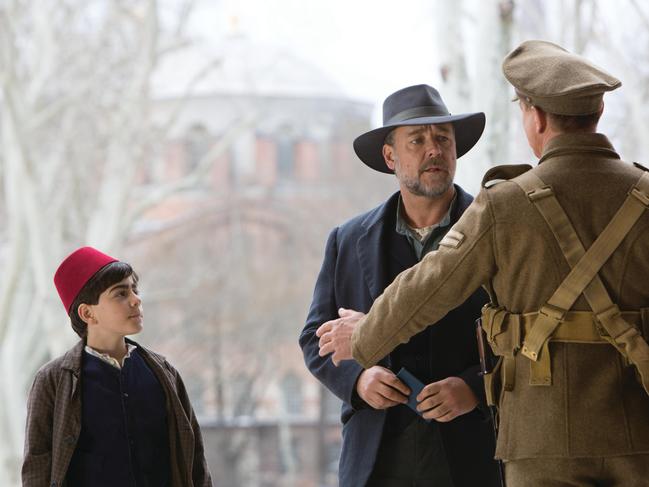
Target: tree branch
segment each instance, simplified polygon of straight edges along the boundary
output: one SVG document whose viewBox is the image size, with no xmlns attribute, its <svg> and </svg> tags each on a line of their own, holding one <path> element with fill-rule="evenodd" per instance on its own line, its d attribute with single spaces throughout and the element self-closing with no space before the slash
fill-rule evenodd
<svg viewBox="0 0 649 487">
<path fill-rule="evenodd" d="M 151 189 L 148 194 L 142 197 L 133 209 L 129 212 L 124 229 L 131 228 L 134 223 L 146 211 L 172 194 L 192 189 L 199 185 L 199 184 L 213 165 L 215 159 L 221 155 L 229 148 L 231 144 L 239 135 L 252 126 L 257 119 L 258 114 L 252 114 L 233 123 L 226 133 L 219 139 L 201 159 L 194 170 L 181 179 L 165 185 L 161 185 Z"/>
</svg>

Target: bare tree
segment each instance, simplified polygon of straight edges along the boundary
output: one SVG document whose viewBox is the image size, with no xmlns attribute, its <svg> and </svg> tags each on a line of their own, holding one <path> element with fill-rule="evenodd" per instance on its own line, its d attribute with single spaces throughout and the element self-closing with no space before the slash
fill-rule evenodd
<svg viewBox="0 0 649 487">
<path fill-rule="evenodd" d="M 173 350 L 178 359 L 173 361 L 184 373 L 190 391 L 198 391 L 194 404 L 203 415 L 216 420 L 217 435 L 206 435 L 210 452 L 216 452 L 213 467 L 226 485 L 258 485 L 249 464 L 256 451 L 256 429 L 237 426 L 242 424 L 252 426 L 259 421 L 260 404 L 268 400 L 269 387 L 278 387 L 278 372 L 286 366 L 286 352 L 299 355 L 295 342 L 296 324 L 302 321 L 320 259 L 320 254 L 335 211 L 324 211 L 319 203 L 301 201 L 293 203 L 274 197 L 259 199 L 234 191 L 223 203 L 216 195 L 209 209 L 196 213 L 194 218 L 177 222 L 178 227 L 148 241 L 140 239 L 134 249 L 137 260 L 142 263 L 141 280 L 147 323 L 151 323 L 143 338 L 158 351 Z M 280 399 L 277 412 L 278 453 L 286 469 L 284 481 L 289 482 L 297 475 L 289 414 Z M 182 309 L 181 315 L 169 311 Z"/>
<path fill-rule="evenodd" d="M 510 163 L 509 139 L 511 135 L 510 128 L 511 87 L 502 74 L 501 69 L 502 60 L 511 49 L 512 41 L 514 6 L 514 0 L 488 0 L 479 3 L 479 9 L 474 15 L 479 19 L 476 40 L 475 52 L 477 53 L 475 62 L 476 72 L 472 81 L 472 90 L 475 109 L 484 110 L 487 115 L 487 124 L 482 142 L 478 145 L 476 156 L 483 160 L 482 173 L 494 165 Z"/>
<path fill-rule="evenodd" d="M 510 88 L 500 71 L 501 60 L 511 48 L 513 23 L 514 2 L 510 0 L 492 0 L 478 1 L 466 0 L 451 2 L 437 0 L 434 4 L 434 18 L 440 75 L 442 83 L 441 92 L 450 109 L 456 112 L 483 111 L 487 113 L 487 125 L 481 141 L 467 156 L 468 163 L 458 165 L 458 178 L 472 190 L 476 191 L 483 173 L 492 165 L 509 163 L 509 152 Z"/>
<path fill-rule="evenodd" d="M 69 251 L 84 242 L 111 252 L 119 250 L 141 214 L 170 193 L 191 187 L 209 168 L 210 163 L 248 119 L 240 121 L 187 177 L 161 188 L 154 180 L 146 186 L 137 178 L 157 161 L 157 145 L 172 121 L 155 125 L 151 119 L 152 96 L 151 79 L 162 58 L 189 44 L 184 29 L 194 1 L 179 2 L 175 13 L 155 0 L 101 1 L 8 0 L 0 5 L 0 69 L 2 146 L 0 152 L 2 171 L 5 229 L 2 233 L 0 307 L 0 484 L 9 486 L 17 484 L 22 447 L 26 391 L 38 366 L 70 345 L 71 334 L 60 331 L 65 325 L 51 282 L 56 263 Z M 161 20 L 173 17 L 173 25 Z"/>
<path fill-rule="evenodd" d="M 649 10 L 646 3 L 629 0 L 623 4 L 625 8 L 616 5 L 614 11 L 601 9 L 595 37 L 593 44 L 610 59 L 611 67 L 610 71 L 623 81 L 622 90 L 614 93 L 621 100 L 623 107 L 607 105 L 605 122 L 609 122 L 613 135 L 621 141 L 620 146 L 625 159 L 638 161 L 646 166 L 649 149 L 649 142 L 646 136 L 649 126 L 649 72 L 646 63 L 642 62 L 649 43 Z M 613 15 L 618 16 L 619 21 L 625 25 L 625 29 L 618 31 L 608 28 L 602 17 L 608 18 Z"/>
</svg>

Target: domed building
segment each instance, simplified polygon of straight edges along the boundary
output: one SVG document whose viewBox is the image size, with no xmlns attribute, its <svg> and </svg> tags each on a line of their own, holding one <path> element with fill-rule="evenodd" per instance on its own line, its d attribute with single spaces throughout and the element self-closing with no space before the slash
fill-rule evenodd
<svg viewBox="0 0 649 487">
<path fill-rule="evenodd" d="M 339 87 L 316 68 L 284 49 L 252 42 L 239 33 L 226 39 L 218 52 L 210 52 L 216 65 L 193 85 L 191 97 L 185 99 L 168 88 L 170 82 L 181 86 L 191 84 L 190 69 L 174 69 L 181 72 L 175 78 L 166 72 L 174 67 L 166 66 L 158 77 L 166 80 L 158 90 L 165 95 L 155 109 L 155 115 L 161 124 L 173 116 L 174 122 L 170 134 L 172 138 L 161 169 L 170 180 L 176 178 L 196 167 L 212 148 L 216 150 L 207 183 L 220 192 L 244 188 L 249 192 L 320 190 L 323 184 L 351 175 L 358 164 L 352 151 L 351 142 L 355 136 L 368 128 L 372 109 L 370 104 L 348 99 Z M 187 66 L 208 66 L 209 62 L 197 52 L 184 61 Z M 234 138 L 224 151 L 218 151 L 219 142 L 224 136 Z M 183 108 L 176 113 L 179 103 Z"/>
</svg>

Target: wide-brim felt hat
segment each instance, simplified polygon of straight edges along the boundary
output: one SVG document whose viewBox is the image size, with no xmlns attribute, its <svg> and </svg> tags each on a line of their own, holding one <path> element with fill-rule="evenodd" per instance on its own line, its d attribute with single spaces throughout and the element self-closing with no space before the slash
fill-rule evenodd
<svg viewBox="0 0 649 487">
<path fill-rule="evenodd" d="M 386 164 L 382 152 L 385 139 L 389 132 L 400 126 L 424 125 L 452 123 L 454 127 L 456 146 L 456 158 L 460 157 L 467 153 L 479 140 L 484 130 L 485 124 L 485 113 L 479 112 L 451 115 L 436 88 L 426 85 L 415 85 L 400 90 L 387 97 L 383 105 L 383 126 L 363 134 L 354 140 L 353 147 L 358 157 L 371 168 L 384 173 L 394 173 Z"/>
</svg>

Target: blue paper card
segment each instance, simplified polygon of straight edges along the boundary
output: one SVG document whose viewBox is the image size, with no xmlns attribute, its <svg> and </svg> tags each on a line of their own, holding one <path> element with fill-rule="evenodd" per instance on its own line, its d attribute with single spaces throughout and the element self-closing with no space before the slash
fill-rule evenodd
<svg viewBox="0 0 649 487">
<path fill-rule="evenodd" d="M 411 408 L 414 412 L 420 416 L 423 414 L 417 410 L 418 401 L 415 399 L 424 387 L 424 384 L 405 368 L 401 368 L 396 375 L 397 377 L 410 388 L 411 392 L 408 398 L 407 406 Z M 425 421 L 430 422 L 430 419 L 424 419 Z"/>
</svg>

